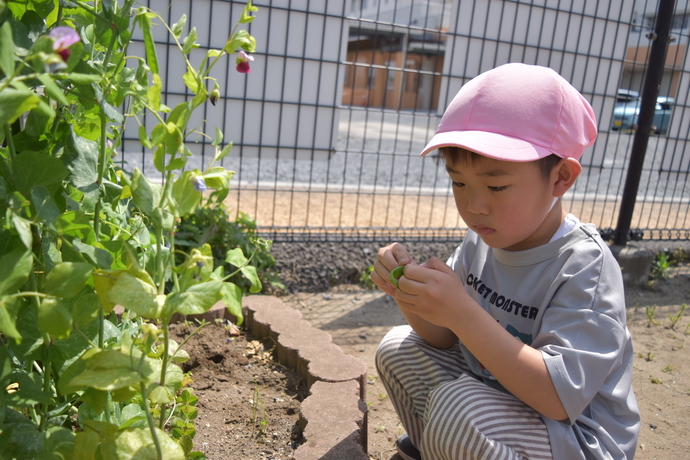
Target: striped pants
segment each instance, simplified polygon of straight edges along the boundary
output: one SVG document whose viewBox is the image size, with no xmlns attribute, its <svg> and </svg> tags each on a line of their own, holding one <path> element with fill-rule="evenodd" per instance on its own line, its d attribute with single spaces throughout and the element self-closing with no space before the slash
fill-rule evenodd
<svg viewBox="0 0 690 460">
<path fill-rule="evenodd" d="M 401 326 L 393 329 L 384 337 L 377 351 L 376 364 L 379 375 L 402 423 L 414 445 L 418 447 L 424 460 L 444 460 L 477 459 L 488 460 L 553 459 L 547 430 L 538 413 L 513 396 L 494 389 L 470 376 L 468 367 L 458 346 L 445 350 L 432 347 L 425 342 L 408 326 Z"/>
</svg>

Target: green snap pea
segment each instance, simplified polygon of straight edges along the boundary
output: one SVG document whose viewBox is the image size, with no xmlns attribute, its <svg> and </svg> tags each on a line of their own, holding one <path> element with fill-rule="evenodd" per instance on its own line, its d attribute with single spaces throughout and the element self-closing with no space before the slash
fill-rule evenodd
<svg viewBox="0 0 690 460">
<path fill-rule="evenodd" d="M 398 288 L 398 280 L 403 274 L 405 265 L 401 265 L 391 270 L 389 278 L 391 283 L 397 288 Z"/>
</svg>

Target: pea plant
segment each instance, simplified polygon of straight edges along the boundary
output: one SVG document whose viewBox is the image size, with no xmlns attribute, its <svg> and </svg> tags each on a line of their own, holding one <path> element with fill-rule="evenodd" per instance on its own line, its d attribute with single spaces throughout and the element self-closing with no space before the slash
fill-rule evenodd
<svg viewBox="0 0 690 460">
<path fill-rule="evenodd" d="M 198 47 L 195 28 L 188 28 L 185 17 L 168 26 L 156 11 L 134 5 L 134 0 L 20 0 L 0 0 L 0 279 L 0 458 L 33 459 L 172 459 L 205 458 L 193 449 L 196 398 L 187 386 L 190 382 L 177 363 L 189 357 L 167 333 L 173 314 L 201 314 L 221 300 L 240 320 L 242 291 L 228 279 L 240 272 L 256 293 L 262 288 L 256 271 L 239 248 L 229 248 L 224 258 L 236 270 L 231 274 L 215 264 L 209 243 L 180 254 L 174 241 L 179 220 L 195 212 L 203 198 L 219 204 L 227 195 L 233 173 L 220 164 L 231 148 L 219 130 L 210 137 L 216 155 L 205 171 L 185 168 L 192 153 L 186 142 L 198 129 L 188 126 L 194 110 L 220 97 L 219 85 L 210 73 L 221 57 L 237 53 L 237 71 L 247 74 L 256 42 L 245 28 L 257 10 L 249 1 L 223 49 L 209 49 L 198 67 L 191 64 L 188 53 Z M 165 106 L 152 28 L 164 26 L 186 62 L 183 78 L 191 97 L 174 107 Z M 150 150 L 163 183 L 147 178 L 138 168 L 128 173 L 113 161 L 128 124 L 136 123 L 140 143 Z M 127 50 L 137 29 L 144 40 L 145 56 L 130 55 Z M 157 120 L 152 127 L 143 125 L 144 118 Z"/>
</svg>

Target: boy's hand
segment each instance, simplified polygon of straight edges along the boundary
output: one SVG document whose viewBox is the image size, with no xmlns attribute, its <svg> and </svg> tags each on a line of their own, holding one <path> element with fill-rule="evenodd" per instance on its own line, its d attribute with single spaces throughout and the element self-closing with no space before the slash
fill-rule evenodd
<svg viewBox="0 0 690 460">
<path fill-rule="evenodd" d="M 382 248 L 378 251 L 378 257 L 374 265 L 374 270 L 371 274 L 372 281 L 384 292 L 395 297 L 396 287 L 390 282 L 390 274 L 392 270 L 399 266 L 413 263 L 410 255 L 405 247 L 397 242 Z"/>
<path fill-rule="evenodd" d="M 463 306 L 468 304 L 462 300 L 469 297 L 465 290 L 462 282 L 452 268 L 439 258 L 434 257 L 422 265 L 406 267 L 404 277 L 399 280 L 399 288 L 395 294 L 396 301 L 400 307 L 436 325 L 447 325 L 449 320 L 456 315 L 461 315 Z"/>
</svg>

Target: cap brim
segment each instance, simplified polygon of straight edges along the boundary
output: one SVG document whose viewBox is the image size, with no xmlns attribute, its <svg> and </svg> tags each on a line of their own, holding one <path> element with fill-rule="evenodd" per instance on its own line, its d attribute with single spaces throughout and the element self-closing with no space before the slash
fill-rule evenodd
<svg viewBox="0 0 690 460">
<path fill-rule="evenodd" d="M 506 161 L 520 162 L 535 161 L 555 153 L 545 148 L 520 139 L 499 134 L 482 131 L 449 131 L 435 134 L 422 152 L 421 157 L 440 147 L 453 146 L 463 148 L 494 159 Z"/>
</svg>

